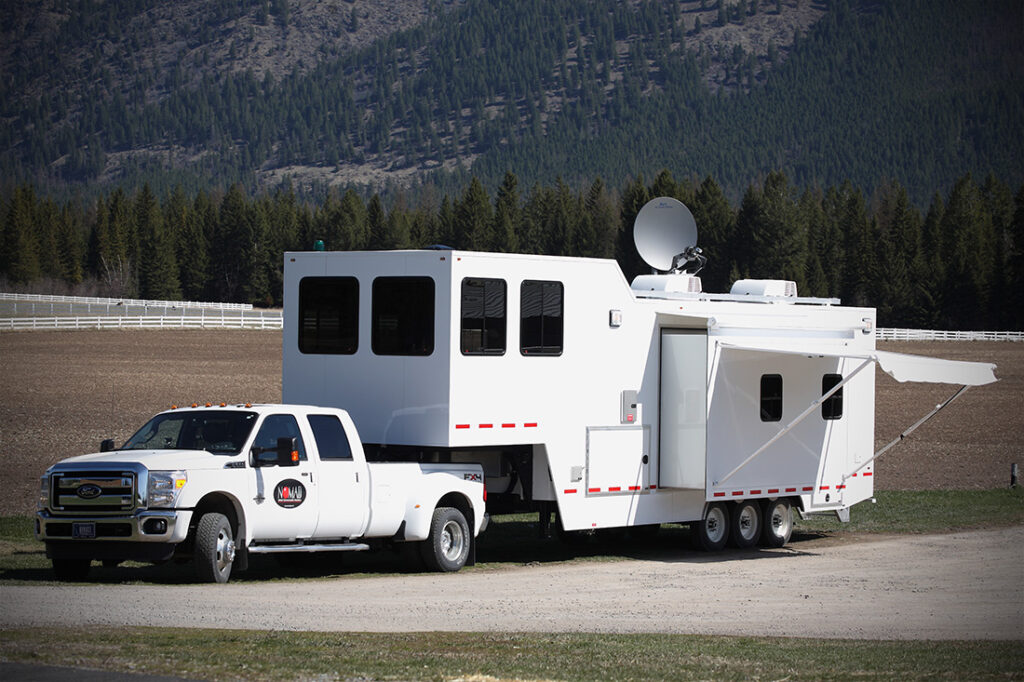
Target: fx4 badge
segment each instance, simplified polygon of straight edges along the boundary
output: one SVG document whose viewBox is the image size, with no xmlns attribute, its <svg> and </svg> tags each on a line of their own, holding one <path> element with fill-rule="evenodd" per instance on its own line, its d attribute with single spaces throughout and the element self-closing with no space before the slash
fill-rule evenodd
<svg viewBox="0 0 1024 682">
<path fill-rule="evenodd" d="M 274 490 L 274 499 L 277 504 L 284 508 L 293 508 L 302 504 L 305 498 L 306 491 L 304 485 L 299 481 L 292 479 L 287 479 L 278 483 Z"/>
<path fill-rule="evenodd" d="M 482 475 L 477 473 L 464 473 L 464 480 L 476 482 L 482 481 Z"/>
</svg>

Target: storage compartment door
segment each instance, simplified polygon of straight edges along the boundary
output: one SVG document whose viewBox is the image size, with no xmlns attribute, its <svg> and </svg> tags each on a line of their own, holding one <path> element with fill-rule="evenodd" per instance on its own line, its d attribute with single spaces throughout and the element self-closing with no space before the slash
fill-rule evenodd
<svg viewBox="0 0 1024 682">
<path fill-rule="evenodd" d="M 649 488 L 648 428 L 639 425 L 630 426 L 587 427 L 587 494 L 641 494 Z"/>
<path fill-rule="evenodd" d="M 704 489 L 706 468 L 707 362 L 707 332 L 694 330 L 663 329 L 661 336 L 661 364 L 659 420 L 660 429 L 659 466 L 659 485 L 664 488 Z"/>
</svg>

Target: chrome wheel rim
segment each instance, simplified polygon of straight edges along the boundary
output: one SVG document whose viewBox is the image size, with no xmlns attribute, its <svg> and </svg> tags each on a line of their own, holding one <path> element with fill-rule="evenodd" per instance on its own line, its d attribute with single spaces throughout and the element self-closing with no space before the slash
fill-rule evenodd
<svg viewBox="0 0 1024 682">
<path fill-rule="evenodd" d="M 216 548 L 216 567 L 218 572 L 223 572 L 226 568 L 232 564 L 235 557 L 235 544 L 228 529 L 221 529 L 218 533 Z"/>
<path fill-rule="evenodd" d="M 462 553 L 465 542 L 465 536 L 462 528 L 460 524 L 453 520 L 449 520 L 445 524 L 442 530 L 440 538 L 442 554 L 449 560 L 454 561 L 458 559 Z"/>
</svg>

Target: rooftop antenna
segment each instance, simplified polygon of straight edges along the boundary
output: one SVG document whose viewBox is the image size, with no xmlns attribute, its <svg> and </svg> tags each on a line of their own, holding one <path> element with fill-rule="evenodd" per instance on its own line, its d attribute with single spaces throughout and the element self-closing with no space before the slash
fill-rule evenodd
<svg viewBox="0 0 1024 682">
<path fill-rule="evenodd" d="M 638 253 L 645 262 L 657 272 L 673 274 L 684 273 L 695 275 L 704 267 L 706 260 L 700 248 L 696 246 L 697 232 L 695 220 L 689 209 L 681 202 L 671 197 L 658 197 L 645 204 L 636 217 L 634 224 L 634 240 Z"/>
</svg>

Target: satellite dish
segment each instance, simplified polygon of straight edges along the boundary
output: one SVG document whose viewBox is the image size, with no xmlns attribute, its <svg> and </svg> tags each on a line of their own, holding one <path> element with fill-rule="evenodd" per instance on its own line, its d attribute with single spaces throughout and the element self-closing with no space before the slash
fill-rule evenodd
<svg viewBox="0 0 1024 682">
<path fill-rule="evenodd" d="M 661 272 L 676 272 L 684 268 L 690 261 L 698 260 L 702 266 L 705 259 L 696 246 L 697 232 L 695 220 L 691 212 L 682 202 L 670 197 L 660 197 L 651 200 L 639 211 L 634 223 L 634 240 L 638 253 L 648 265 Z"/>
</svg>

